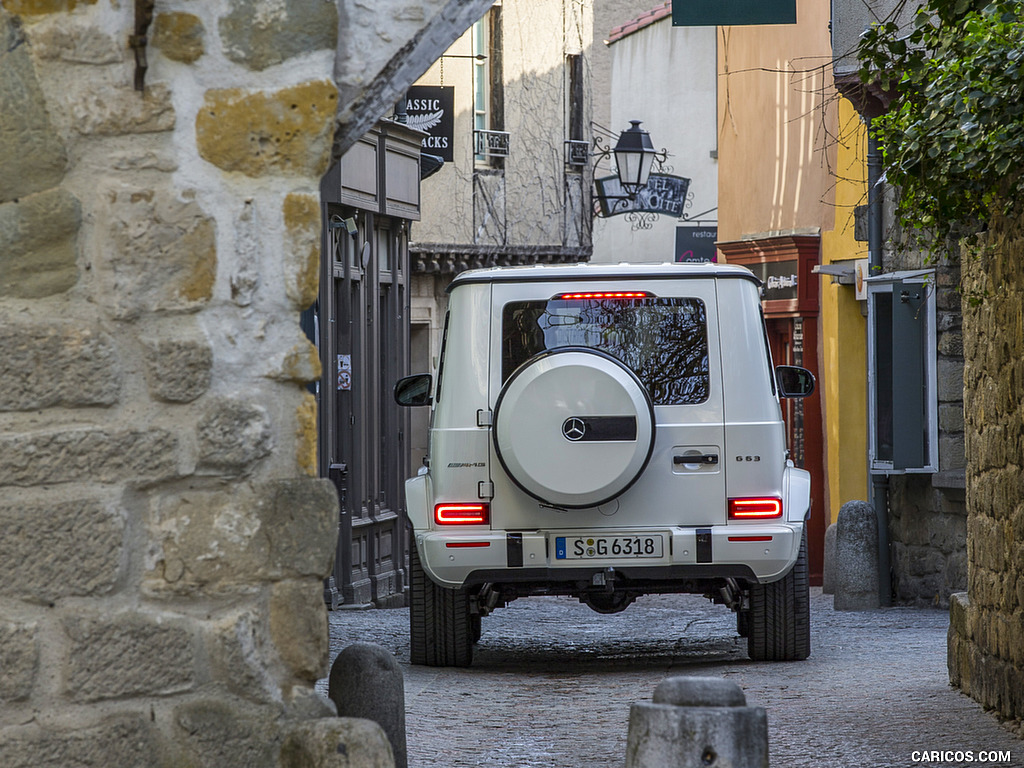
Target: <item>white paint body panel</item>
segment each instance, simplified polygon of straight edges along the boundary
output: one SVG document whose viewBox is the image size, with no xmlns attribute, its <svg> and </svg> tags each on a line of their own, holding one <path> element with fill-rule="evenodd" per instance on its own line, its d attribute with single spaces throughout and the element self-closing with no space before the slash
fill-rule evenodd
<svg viewBox="0 0 1024 768">
<path fill-rule="evenodd" d="M 477 571 L 488 571 L 498 581 L 503 570 L 540 568 L 557 581 L 561 570 L 581 567 L 580 561 L 555 561 L 553 538 L 578 533 L 603 535 L 661 533 L 667 546 L 660 559 L 627 562 L 634 574 L 646 567 L 686 566 L 701 572 L 694 541 L 698 531 L 711 537 L 712 565 L 719 576 L 735 567 L 735 577 L 769 582 L 785 576 L 796 560 L 810 499 L 809 476 L 788 464 L 784 429 L 761 319 L 758 286 L 746 270 L 728 265 L 589 265 L 501 269 L 464 273 L 452 284 L 449 328 L 440 370 L 441 399 L 434 404 L 428 475 L 410 479 L 407 491 L 410 514 L 424 567 L 433 580 L 448 587 L 460 586 Z M 696 404 L 654 406 L 655 436 L 648 463 L 628 488 L 606 503 L 578 508 L 540 501 L 508 475 L 496 451 L 491 418 L 503 386 L 501 356 L 503 307 L 510 301 L 547 300 L 562 291 L 644 290 L 660 298 L 678 297 L 701 300 L 706 310 L 709 385 L 706 400 Z M 519 408 L 515 451 L 524 465 L 564 493 L 603 487 L 622 461 L 561 462 L 559 449 L 563 420 L 573 407 L 539 402 Z M 491 516 L 487 526 L 439 526 L 432 521 L 435 503 L 489 502 Z M 729 521 L 728 498 L 775 497 L 783 499 L 782 519 Z M 521 536 L 522 565 L 510 566 L 507 535 Z M 625 566 L 622 561 L 589 560 L 582 565 L 594 569 Z M 527 432 L 550 430 L 538 440 L 538 454 L 531 454 Z M 558 387 L 540 389 L 554 401 Z M 693 462 L 675 461 L 676 457 L 696 457 Z M 713 455 L 715 463 L 698 460 Z"/>
</svg>

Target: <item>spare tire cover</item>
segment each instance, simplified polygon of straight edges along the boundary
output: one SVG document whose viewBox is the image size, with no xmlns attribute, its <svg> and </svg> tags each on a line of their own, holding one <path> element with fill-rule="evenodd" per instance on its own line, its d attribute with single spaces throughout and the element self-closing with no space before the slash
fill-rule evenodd
<svg viewBox="0 0 1024 768">
<path fill-rule="evenodd" d="M 505 383 L 495 405 L 493 434 L 497 455 L 506 472 L 519 487 L 532 496 L 551 505 L 568 508 L 594 507 L 613 499 L 631 486 L 647 466 L 654 444 L 654 410 L 647 390 L 631 370 L 609 354 L 587 348 L 566 347 L 540 353 L 519 367 Z"/>
</svg>

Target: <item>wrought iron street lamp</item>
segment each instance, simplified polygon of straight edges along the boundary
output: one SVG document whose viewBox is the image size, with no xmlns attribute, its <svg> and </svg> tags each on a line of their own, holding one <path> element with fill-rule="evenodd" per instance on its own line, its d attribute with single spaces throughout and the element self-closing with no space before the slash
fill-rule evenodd
<svg viewBox="0 0 1024 768">
<path fill-rule="evenodd" d="M 621 187 L 629 198 L 633 198 L 646 184 L 655 159 L 658 154 L 654 149 L 649 133 L 640 127 L 641 121 L 631 120 L 631 128 L 621 132 L 613 151 L 616 161 L 617 173 Z"/>
</svg>

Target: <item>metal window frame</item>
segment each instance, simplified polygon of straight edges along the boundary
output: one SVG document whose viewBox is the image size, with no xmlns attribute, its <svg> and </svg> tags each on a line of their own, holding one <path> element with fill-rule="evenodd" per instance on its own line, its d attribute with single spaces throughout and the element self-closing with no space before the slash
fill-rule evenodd
<svg viewBox="0 0 1024 768">
<path fill-rule="evenodd" d="M 872 474 L 919 474 L 939 472 L 938 439 L 937 357 L 935 269 L 890 272 L 864 279 L 867 296 L 867 353 L 868 439 L 869 469 Z M 895 283 L 921 285 L 924 292 L 925 325 L 923 338 L 925 403 L 924 410 L 927 432 L 927 443 L 924 464 L 919 467 L 897 467 L 895 460 L 878 459 L 878 443 L 877 426 L 878 415 L 877 388 L 878 384 L 877 361 L 878 345 L 876 335 L 877 319 L 876 298 L 879 293 L 892 292 Z"/>
</svg>

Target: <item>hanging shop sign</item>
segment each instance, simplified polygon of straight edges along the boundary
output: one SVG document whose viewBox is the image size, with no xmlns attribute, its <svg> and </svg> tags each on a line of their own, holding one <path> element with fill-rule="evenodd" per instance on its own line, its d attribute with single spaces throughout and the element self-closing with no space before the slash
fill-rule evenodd
<svg viewBox="0 0 1024 768">
<path fill-rule="evenodd" d="M 597 190 L 596 199 L 600 216 L 606 217 L 633 212 L 645 212 L 669 215 L 677 218 L 683 215 L 691 179 L 665 174 L 651 173 L 646 186 L 640 190 L 632 200 L 625 195 L 617 175 L 594 179 Z"/>
<path fill-rule="evenodd" d="M 407 91 L 407 124 L 411 127 L 425 132 L 429 135 L 422 141 L 422 152 L 441 157 L 448 163 L 454 162 L 454 86 L 411 86 Z"/>
<path fill-rule="evenodd" d="M 717 227 L 697 226 L 682 226 L 676 228 L 675 261 L 683 263 L 696 263 L 717 262 L 717 249 L 715 243 L 717 239 Z"/>
<path fill-rule="evenodd" d="M 725 26 L 783 24 L 796 24 L 796 0 L 688 0 L 672 4 L 672 26 Z"/>
</svg>

